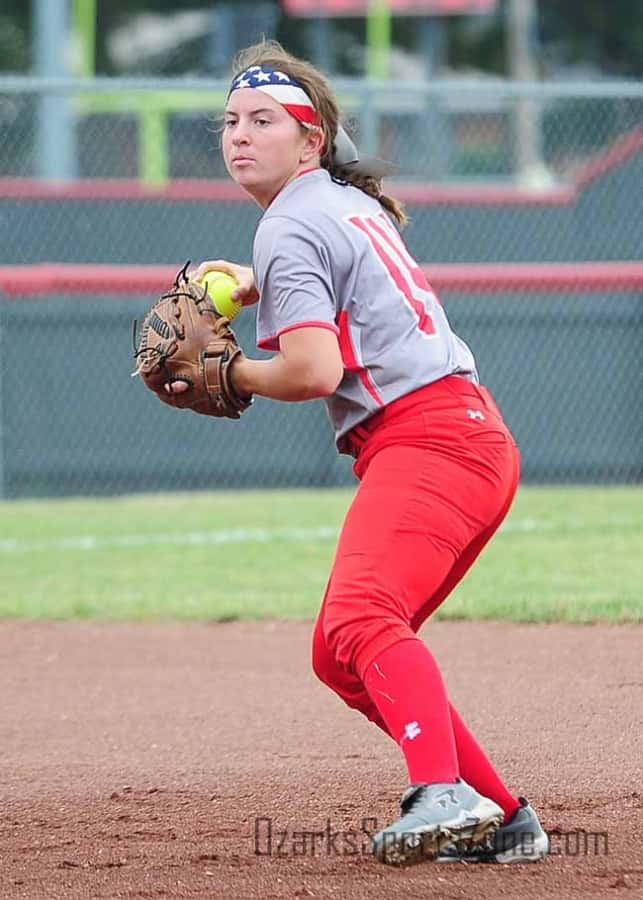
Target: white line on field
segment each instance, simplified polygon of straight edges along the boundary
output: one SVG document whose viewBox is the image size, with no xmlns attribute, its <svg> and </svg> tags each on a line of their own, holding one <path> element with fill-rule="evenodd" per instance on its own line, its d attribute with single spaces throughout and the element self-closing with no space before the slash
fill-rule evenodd
<svg viewBox="0 0 643 900">
<path fill-rule="evenodd" d="M 21 541 L 14 539 L 0 540 L 0 552 L 27 552 L 43 550 L 98 550 L 111 547 L 129 548 L 153 545 L 171 544 L 176 545 L 203 545 L 237 543 L 264 543 L 274 541 L 294 542 L 315 539 L 328 539 L 337 537 L 337 529 L 328 527 L 315 528 L 263 529 L 242 529 L 220 530 L 174 533 L 147 533 L 109 537 L 101 537 L 90 535 L 52 540 L 34 541 Z"/>
<path fill-rule="evenodd" d="M 176 533 L 146 533 L 127 535 L 102 537 L 91 535 L 40 541 L 23 541 L 16 539 L 0 539 L 0 553 L 28 553 L 40 551 L 91 551 L 112 548 L 132 548 L 156 545 L 210 545 L 236 543 L 266 543 L 274 541 L 291 542 L 314 540 L 335 540 L 339 531 L 333 527 L 303 527 L 282 529 L 239 529 L 217 530 Z M 532 518 L 507 522 L 500 527 L 502 532 L 544 530 L 552 526 Z"/>
</svg>

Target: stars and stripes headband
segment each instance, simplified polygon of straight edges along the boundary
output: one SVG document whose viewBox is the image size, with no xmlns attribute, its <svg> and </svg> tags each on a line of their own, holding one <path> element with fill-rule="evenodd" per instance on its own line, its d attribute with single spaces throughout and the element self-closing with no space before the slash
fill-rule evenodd
<svg viewBox="0 0 643 900">
<path fill-rule="evenodd" d="M 281 105 L 296 119 L 305 126 L 321 126 L 321 120 L 310 98 L 298 82 L 293 78 L 282 71 L 274 69 L 267 65 L 256 65 L 250 67 L 233 79 L 230 89 L 230 93 L 237 89 L 246 88 L 253 88 L 265 93 Z"/>
<path fill-rule="evenodd" d="M 233 79 L 228 96 L 235 90 L 243 88 L 253 88 L 265 93 L 281 105 L 298 121 L 306 127 L 321 127 L 322 123 L 318 113 L 315 109 L 311 99 L 298 82 L 288 74 L 264 64 L 249 67 Z M 377 158 L 363 156 L 340 123 L 333 145 L 332 152 L 333 162 L 337 165 L 360 174 L 378 179 L 398 171 L 398 167 L 394 164 Z"/>
</svg>

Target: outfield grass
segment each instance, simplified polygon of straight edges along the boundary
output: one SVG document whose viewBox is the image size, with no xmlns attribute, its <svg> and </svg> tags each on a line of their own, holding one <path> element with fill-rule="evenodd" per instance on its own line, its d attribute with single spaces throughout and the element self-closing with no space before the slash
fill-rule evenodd
<svg viewBox="0 0 643 900">
<path fill-rule="evenodd" d="M 315 616 L 331 562 L 337 532 L 353 492 L 345 490 L 146 495 L 101 499 L 0 502 L 0 617 L 147 619 L 211 619 L 275 617 L 308 618 Z M 506 524 L 461 585 L 439 612 L 440 618 L 489 618 L 519 621 L 641 621 L 643 617 L 643 491 L 639 488 L 522 488 Z"/>
</svg>

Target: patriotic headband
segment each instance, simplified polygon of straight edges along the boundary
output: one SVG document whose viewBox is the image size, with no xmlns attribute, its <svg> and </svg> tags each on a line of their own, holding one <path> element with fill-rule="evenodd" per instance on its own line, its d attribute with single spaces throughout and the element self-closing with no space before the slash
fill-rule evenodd
<svg viewBox="0 0 643 900">
<path fill-rule="evenodd" d="M 242 88 L 253 88 L 265 93 L 281 105 L 296 119 L 305 126 L 320 126 L 321 122 L 310 98 L 296 80 L 282 71 L 273 69 L 266 65 L 250 67 L 236 77 L 232 82 L 229 93 Z"/>
<path fill-rule="evenodd" d="M 243 88 L 253 88 L 261 91 L 271 97 L 282 106 L 296 119 L 305 126 L 321 126 L 321 120 L 309 96 L 295 79 L 280 70 L 276 70 L 267 65 L 256 65 L 250 67 L 233 79 L 228 96 L 235 90 Z M 380 179 L 386 175 L 396 173 L 398 168 L 395 164 L 377 158 L 363 156 L 340 123 L 331 153 L 335 164 L 360 174 Z"/>
</svg>

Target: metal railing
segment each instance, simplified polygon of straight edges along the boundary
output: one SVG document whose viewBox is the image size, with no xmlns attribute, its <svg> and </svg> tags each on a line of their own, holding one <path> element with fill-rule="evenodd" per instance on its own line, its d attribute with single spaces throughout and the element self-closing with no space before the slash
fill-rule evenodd
<svg viewBox="0 0 643 900">
<path fill-rule="evenodd" d="M 222 423 L 166 409 L 131 378 L 131 322 L 143 313 L 162 283 L 186 259 L 226 258 L 244 263 L 251 259 L 253 232 L 261 213 L 227 178 L 211 123 L 225 103 L 227 82 L 201 80 L 100 79 L 81 81 L 0 78 L 0 493 L 7 497 L 209 487 L 348 484 L 351 462 L 335 455 L 322 404 L 278 404 L 262 399 L 240 423 Z M 404 240 L 438 289 L 455 330 L 473 347 L 482 379 L 496 396 L 522 450 L 524 479 L 533 482 L 635 483 L 643 476 L 643 402 L 637 390 L 643 340 L 643 84 L 630 82 L 564 85 L 438 82 L 410 86 L 338 79 L 335 86 L 364 150 L 399 162 L 400 174 L 386 183 L 387 190 L 407 203 L 410 220 Z M 253 311 L 245 311 L 235 325 L 244 348 L 255 356 Z M 204 472 L 202 461 L 215 455 L 231 459 L 224 476 Z M 535 124 L 528 147 L 519 126 L 526 109 Z"/>
<path fill-rule="evenodd" d="M 342 78 L 333 83 L 342 107 L 354 124 L 365 152 L 394 155 L 401 165 L 401 174 L 431 178 L 503 176 L 537 187 L 560 175 L 548 156 L 557 131 L 564 131 L 564 117 L 574 116 L 578 127 L 587 131 L 583 143 L 589 143 L 592 123 L 608 140 L 643 121 L 643 83 L 634 81 L 586 83 L 544 83 L 514 82 L 497 79 L 391 83 L 387 81 Z M 222 113 L 227 95 L 228 81 L 199 79 L 105 78 L 85 79 L 0 76 L 0 117 L 12 133 L 19 134 L 11 122 L 10 100 L 26 103 L 36 144 L 19 157 L 30 162 L 30 172 L 21 171 L 17 164 L 3 175 L 19 176 L 28 174 L 60 180 L 96 175 L 78 163 L 83 130 L 91 130 L 98 116 L 106 132 L 111 118 L 133 118 L 130 140 L 138 145 L 135 177 L 150 185 L 164 184 L 172 174 L 170 139 L 172 117 L 192 118 L 193 126 L 207 127 L 207 120 Z M 480 145 L 477 154 L 470 152 L 469 172 L 464 164 L 454 168 L 454 156 L 463 151 L 453 128 L 466 130 L 466 145 Z M 497 140 L 479 138 L 496 129 Z M 23 145 L 28 135 L 13 138 Z"/>
</svg>

